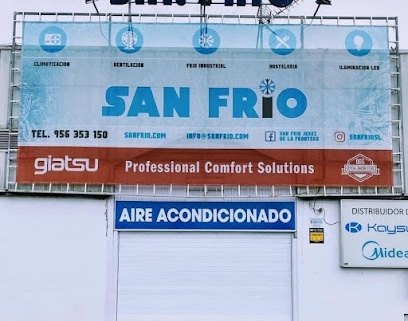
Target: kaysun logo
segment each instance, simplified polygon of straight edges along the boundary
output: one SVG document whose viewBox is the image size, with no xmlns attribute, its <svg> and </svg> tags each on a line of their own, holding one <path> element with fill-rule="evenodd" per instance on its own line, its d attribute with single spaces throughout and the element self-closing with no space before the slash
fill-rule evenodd
<svg viewBox="0 0 408 321">
<path fill-rule="evenodd" d="M 345 230 L 351 233 L 357 233 L 361 231 L 362 229 L 362 225 L 360 223 L 356 222 L 350 222 L 345 225 Z"/>
<path fill-rule="evenodd" d="M 379 243 L 371 240 L 366 242 L 362 245 L 362 256 L 368 260 L 373 261 L 379 259 L 408 259 L 408 250 L 404 250 L 392 248 L 381 247 Z"/>
</svg>

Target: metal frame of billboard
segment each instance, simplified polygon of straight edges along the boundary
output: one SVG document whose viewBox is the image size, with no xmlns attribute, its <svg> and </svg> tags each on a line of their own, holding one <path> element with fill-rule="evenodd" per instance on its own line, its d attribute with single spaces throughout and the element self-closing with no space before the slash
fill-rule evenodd
<svg viewBox="0 0 408 321">
<path fill-rule="evenodd" d="M 43 184 L 39 183 L 21 184 L 16 182 L 17 154 L 16 136 L 18 135 L 18 129 L 20 94 L 20 74 L 22 35 L 22 22 L 33 21 L 60 22 L 64 21 L 73 22 L 126 22 L 131 18 L 133 22 L 180 23 L 200 22 L 203 18 L 201 14 L 131 14 L 104 14 L 16 12 L 14 20 L 12 55 L 9 96 L 9 135 L 8 154 L 6 168 L 6 189 L 11 192 L 55 193 L 70 194 L 158 196 L 163 197 L 249 197 L 273 197 L 296 196 L 300 197 L 325 196 L 398 196 L 404 193 L 403 149 L 402 132 L 402 108 L 401 103 L 398 34 L 398 20 L 394 17 L 285 17 L 278 16 L 272 19 L 268 24 L 288 24 L 295 23 L 302 24 L 346 26 L 372 25 L 387 26 L 389 31 L 389 43 L 391 62 L 391 69 L 390 80 L 392 129 L 393 161 L 393 175 L 394 183 L 393 187 L 305 186 L 272 186 L 186 185 L 181 186 L 169 185 L 131 185 L 79 184 Z M 248 15 L 208 15 L 204 18 L 209 18 L 214 23 L 235 23 L 258 24 L 260 35 L 266 26 L 263 17 Z"/>
</svg>

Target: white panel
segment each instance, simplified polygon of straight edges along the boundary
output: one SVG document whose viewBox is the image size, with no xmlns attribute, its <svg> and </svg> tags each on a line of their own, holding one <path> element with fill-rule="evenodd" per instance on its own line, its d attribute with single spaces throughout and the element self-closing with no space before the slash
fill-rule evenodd
<svg viewBox="0 0 408 321">
<path fill-rule="evenodd" d="M 403 200 L 341 200 L 341 255 L 343 267 L 394 268 L 408 268 L 408 248 L 407 244 L 408 220 L 408 203 Z"/>
<path fill-rule="evenodd" d="M 15 321 L 104 321 L 106 284 L 106 233 L 105 200 L 93 200 L 81 198 L 17 197 L 0 197 L 0 255 L 1 259 L 0 270 L 0 320 Z"/>
<path fill-rule="evenodd" d="M 8 120 L 8 104 L 9 88 L 10 66 L 11 48 L 4 47 L 0 47 L 0 128 L 6 128 Z"/>
<path fill-rule="evenodd" d="M 118 321 L 142 320 L 147 321 L 219 321 L 223 320 L 246 321 L 290 321 L 292 308 L 291 291 L 291 235 L 274 233 L 219 233 L 185 232 L 181 233 L 167 232 L 120 232 L 119 243 L 118 312 Z"/>
</svg>

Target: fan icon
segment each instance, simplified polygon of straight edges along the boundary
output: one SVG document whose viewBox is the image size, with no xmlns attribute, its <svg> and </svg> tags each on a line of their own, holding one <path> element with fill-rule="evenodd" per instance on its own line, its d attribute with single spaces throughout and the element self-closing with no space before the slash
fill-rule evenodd
<svg viewBox="0 0 408 321">
<path fill-rule="evenodd" d="M 124 49 L 127 50 L 134 50 L 137 42 L 137 36 L 134 32 L 130 31 L 126 31 L 128 32 L 123 33 L 122 38 L 122 42 L 125 46 Z"/>
<path fill-rule="evenodd" d="M 135 53 L 141 49 L 143 45 L 143 36 L 141 32 L 137 29 L 132 27 L 133 26 L 130 26 L 123 28 L 117 33 L 116 38 L 116 44 L 119 50 L 127 54 L 130 54 Z"/>
<path fill-rule="evenodd" d="M 61 42 L 61 36 L 59 35 L 52 35 L 50 41 L 51 43 L 55 45 L 59 45 Z"/>
</svg>

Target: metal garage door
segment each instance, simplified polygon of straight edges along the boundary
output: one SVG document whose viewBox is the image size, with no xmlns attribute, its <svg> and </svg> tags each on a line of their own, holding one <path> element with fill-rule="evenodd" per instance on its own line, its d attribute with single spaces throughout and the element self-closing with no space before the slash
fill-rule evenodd
<svg viewBox="0 0 408 321">
<path fill-rule="evenodd" d="M 291 233 L 281 233 L 203 232 L 119 232 L 119 249 L 117 315 L 117 321 L 141 320 L 146 321 L 204 321 L 239 320 L 255 321 L 259 320 L 280 321 L 292 321 Z"/>
</svg>

